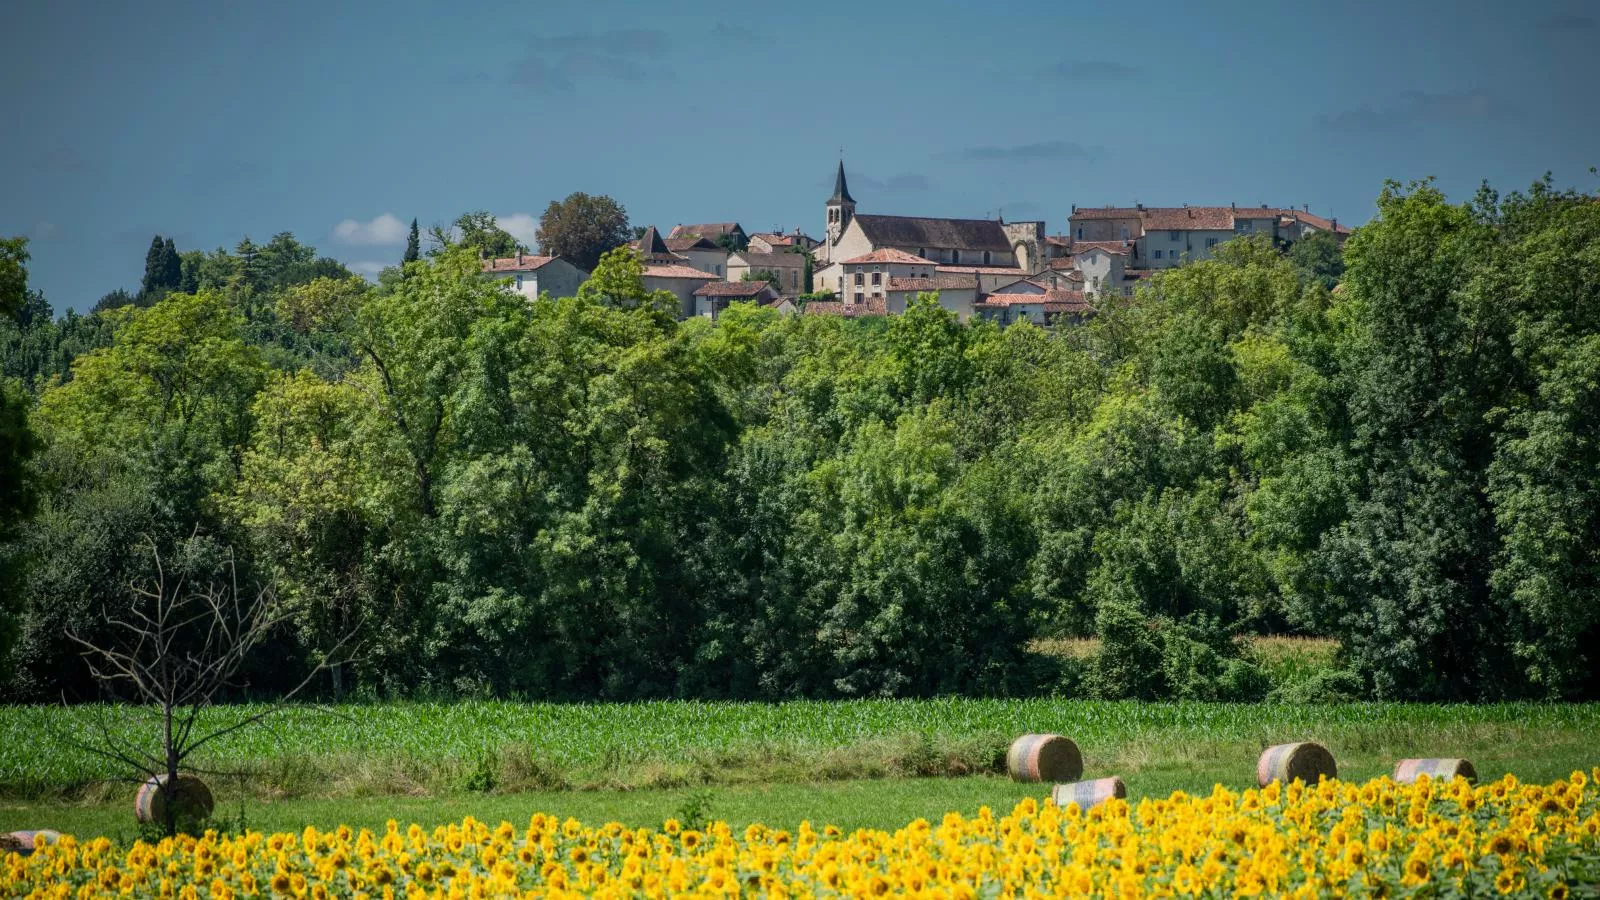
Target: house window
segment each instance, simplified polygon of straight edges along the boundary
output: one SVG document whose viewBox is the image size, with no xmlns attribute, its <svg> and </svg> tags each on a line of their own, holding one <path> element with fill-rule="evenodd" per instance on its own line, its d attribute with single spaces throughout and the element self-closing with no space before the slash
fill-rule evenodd
<svg viewBox="0 0 1600 900">
<path fill-rule="evenodd" d="M 1153 253 L 1153 259 L 1163 259 L 1163 251 L 1159 249 L 1155 249 Z"/>
<path fill-rule="evenodd" d="M 1129 236 L 1129 229 L 1125 227 L 1120 228 L 1121 238 L 1124 241 L 1128 240 Z"/>
<path fill-rule="evenodd" d="M 1177 230 L 1169 230 L 1169 239 L 1174 242 L 1181 240 L 1181 233 Z"/>
<path fill-rule="evenodd" d="M 714 264 L 715 275 L 716 274 L 720 276 L 722 275 L 722 266 L 719 264 Z"/>
<path fill-rule="evenodd" d="M 1218 239 L 1214 237 L 1206 238 L 1206 247 L 1209 249 L 1214 247 L 1218 244 Z"/>
<path fill-rule="evenodd" d="M 950 261 L 952 264 L 956 264 L 960 262 L 960 254 L 959 250 L 952 249 L 950 252 Z"/>
<path fill-rule="evenodd" d="M 875 286 L 881 284 L 881 273 L 875 271 L 872 273 L 871 284 Z"/>
<path fill-rule="evenodd" d="M 927 253 L 925 248 L 917 248 L 917 255 L 926 259 Z"/>
<path fill-rule="evenodd" d="M 992 259 L 991 252 L 987 250 L 983 252 L 983 264 L 987 266 L 991 264 Z"/>
<path fill-rule="evenodd" d="M 854 294 L 854 303 L 859 304 L 864 301 L 864 294 L 859 292 Z"/>
<path fill-rule="evenodd" d="M 1084 237 L 1084 230 L 1081 225 L 1077 230 L 1077 239 L 1081 241 Z"/>
<path fill-rule="evenodd" d="M 523 276 L 519 274 L 516 277 L 516 288 L 520 290 L 523 286 Z"/>
<path fill-rule="evenodd" d="M 862 272 L 858 271 L 854 275 L 854 286 L 862 286 L 864 282 L 864 277 Z"/>
</svg>

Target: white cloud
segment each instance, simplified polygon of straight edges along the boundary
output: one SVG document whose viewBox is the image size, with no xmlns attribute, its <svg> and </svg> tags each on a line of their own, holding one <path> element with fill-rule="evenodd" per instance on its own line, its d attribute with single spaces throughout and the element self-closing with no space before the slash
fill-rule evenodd
<svg viewBox="0 0 1600 900">
<path fill-rule="evenodd" d="M 392 262 L 362 261 L 347 264 L 347 268 L 372 280 L 376 280 L 377 276 L 386 268 L 396 265 Z"/>
<path fill-rule="evenodd" d="M 351 219 L 342 220 L 333 228 L 333 235 L 342 242 L 357 245 L 388 245 L 404 243 L 408 235 L 409 225 L 391 214 L 385 212 L 366 223 Z"/>
<path fill-rule="evenodd" d="M 526 213 L 515 213 L 496 217 L 499 227 L 506 231 L 523 244 L 531 248 L 537 248 L 536 234 L 538 226 L 538 218 Z"/>
</svg>

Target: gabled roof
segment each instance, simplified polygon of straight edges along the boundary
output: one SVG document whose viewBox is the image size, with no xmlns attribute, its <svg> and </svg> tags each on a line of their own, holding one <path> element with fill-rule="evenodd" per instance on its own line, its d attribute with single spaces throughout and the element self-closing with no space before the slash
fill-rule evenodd
<svg viewBox="0 0 1600 900">
<path fill-rule="evenodd" d="M 998 294 L 1002 295 L 1011 294 L 1039 296 L 1049 289 L 1047 285 L 1031 279 L 1023 278 L 997 287 L 990 292 L 991 296 Z"/>
<path fill-rule="evenodd" d="M 866 299 L 859 303 L 849 303 L 842 301 L 810 301 L 804 305 L 804 315 L 838 316 L 843 317 L 888 316 L 887 304 L 883 298 Z"/>
<path fill-rule="evenodd" d="M 883 248 L 843 261 L 844 264 L 890 263 L 928 265 L 933 265 L 933 261 L 892 247 Z"/>
<path fill-rule="evenodd" d="M 481 271 L 488 273 L 511 273 L 535 271 L 559 258 L 552 256 L 540 256 L 520 254 L 514 257 L 481 260 Z"/>
<path fill-rule="evenodd" d="M 771 284 L 763 279 L 753 281 L 713 281 L 701 286 L 694 291 L 694 296 L 704 296 L 730 298 L 753 298 L 765 292 L 773 290 Z"/>
<path fill-rule="evenodd" d="M 901 277 L 888 278 L 886 290 L 890 292 L 897 292 L 951 290 L 976 290 L 978 285 L 976 276 L 956 274 L 939 274 L 929 278 Z"/>
<path fill-rule="evenodd" d="M 1028 270 L 1016 267 L 973 266 L 952 265 L 936 265 L 937 272 L 956 274 L 1007 275 L 1020 277 L 1029 274 Z"/>
<path fill-rule="evenodd" d="M 1011 246 L 1000 223 L 994 220 L 982 219 L 951 219 L 859 214 L 852 219 L 874 245 L 943 249 L 1011 251 Z"/>
<path fill-rule="evenodd" d="M 677 224 L 668 235 L 671 238 L 680 238 L 695 235 L 706 237 L 714 242 L 716 238 L 736 232 L 744 233 L 738 222 L 722 222 L 715 223 Z"/>
<path fill-rule="evenodd" d="M 773 246 L 792 246 L 794 242 L 794 237 L 774 232 L 758 232 L 748 235 L 751 241 L 759 239 Z"/>
<path fill-rule="evenodd" d="M 665 278 L 697 279 L 707 281 L 717 281 L 719 276 L 683 265 L 670 263 L 666 264 L 646 264 L 642 273 L 644 277 Z"/>
<path fill-rule="evenodd" d="M 701 235 L 692 235 L 687 237 L 671 238 L 665 239 L 664 244 L 671 252 L 678 253 L 689 250 L 720 250 L 724 249 Z"/>
<path fill-rule="evenodd" d="M 775 253 L 762 253 L 751 251 L 745 251 L 732 255 L 751 267 L 756 269 L 767 268 L 803 268 L 805 259 L 803 254 L 787 252 Z"/>
<path fill-rule="evenodd" d="M 1069 245 L 1070 252 L 1074 255 L 1092 250 L 1100 250 L 1117 255 L 1128 255 L 1131 251 L 1130 242 L 1118 241 L 1076 241 Z"/>
</svg>

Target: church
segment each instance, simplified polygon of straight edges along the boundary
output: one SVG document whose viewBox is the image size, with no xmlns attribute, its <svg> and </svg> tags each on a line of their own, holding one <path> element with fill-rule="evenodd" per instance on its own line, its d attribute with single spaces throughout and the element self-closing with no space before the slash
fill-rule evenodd
<svg viewBox="0 0 1600 900">
<path fill-rule="evenodd" d="M 815 290 L 829 290 L 846 297 L 844 281 L 846 264 L 879 251 L 892 250 L 924 259 L 949 272 L 945 267 L 961 267 L 961 274 L 979 274 L 973 270 L 994 270 L 988 274 L 1022 277 L 1042 271 L 1045 261 L 1042 252 L 1046 231 L 1042 221 L 1007 223 L 1002 220 L 913 217 L 856 213 L 856 203 L 849 191 L 842 159 L 838 165 L 833 193 L 826 203 L 825 239 L 816 250 L 817 272 L 814 281 Z"/>
</svg>

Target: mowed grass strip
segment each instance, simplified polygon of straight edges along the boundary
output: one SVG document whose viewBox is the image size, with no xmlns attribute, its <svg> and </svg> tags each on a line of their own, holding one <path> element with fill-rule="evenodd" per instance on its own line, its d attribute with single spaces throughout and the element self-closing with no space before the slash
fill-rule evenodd
<svg viewBox="0 0 1600 900">
<path fill-rule="evenodd" d="M 1028 731 L 1070 735 L 1085 753 L 1086 777 L 1121 774 L 1133 788 L 1142 774 L 1203 790 L 1213 781 L 1244 784 L 1262 747 L 1295 740 L 1317 740 L 1332 749 L 1344 773 L 1366 777 L 1384 771 L 1405 756 L 1464 756 L 1488 779 L 1506 771 L 1542 781 L 1599 763 L 1600 704 L 1449 705 L 1366 704 L 1304 705 L 941 699 L 935 700 L 756 703 L 663 702 L 628 704 L 556 704 L 501 702 L 347 705 L 329 712 L 297 708 L 264 727 L 244 730 L 212 744 L 197 765 L 212 770 L 244 772 L 243 793 L 258 799 L 446 796 L 467 791 L 495 794 L 595 790 L 684 789 L 710 785 L 794 784 L 913 777 L 958 777 L 1000 773 L 1009 740 Z M 129 791 L 111 764 L 71 745 L 91 734 L 91 718 L 127 733 L 152 726 L 146 718 L 110 708 L 0 707 L 0 797 L 12 801 L 107 801 Z M 221 725 L 252 712 L 249 706 L 208 710 L 208 724 Z"/>
</svg>

